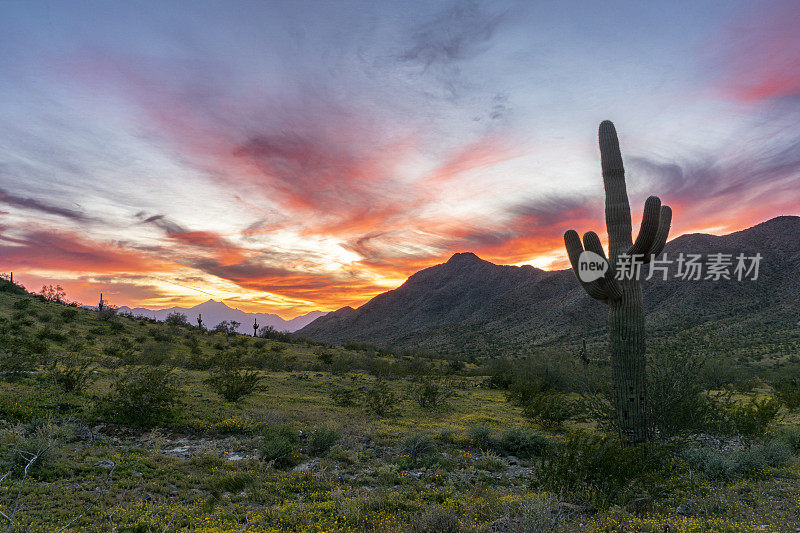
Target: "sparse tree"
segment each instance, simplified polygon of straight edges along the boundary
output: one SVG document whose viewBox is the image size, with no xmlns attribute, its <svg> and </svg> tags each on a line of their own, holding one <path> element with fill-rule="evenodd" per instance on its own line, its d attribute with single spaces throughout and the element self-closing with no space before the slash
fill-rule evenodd
<svg viewBox="0 0 800 533">
<path fill-rule="evenodd" d="M 189 327 L 190 325 L 186 315 L 182 313 L 178 312 L 172 312 L 167 315 L 164 321 L 167 325 L 178 327 Z"/>
<path fill-rule="evenodd" d="M 42 286 L 40 293 L 44 299 L 48 301 L 61 303 L 65 302 L 66 298 L 66 293 L 64 289 L 59 285 L 49 285 L 47 286 Z"/>
</svg>

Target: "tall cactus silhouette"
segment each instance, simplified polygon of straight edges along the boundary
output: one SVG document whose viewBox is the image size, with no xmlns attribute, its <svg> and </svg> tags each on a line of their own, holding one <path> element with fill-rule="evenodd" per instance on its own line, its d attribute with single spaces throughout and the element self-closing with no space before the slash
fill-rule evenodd
<svg viewBox="0 0 800 533">
<path fill-rule="evenodd" d="M 653 195 L 646 200 L 640 230 L 635 242 L 633 242 L 630 208 L 626 188 L 623 164 L 616 129 L 611 121 L 603 121 L 599 128 L 599 140 L 603 181 L 606 196 L 605 211 L 610 254 L 607 259 L 598 235 L 591 231 L 584 234 L 582 244 L 577 232 L 570 230 L 564 234 L 565 245 L 571 264 L 580 284 L 591 297 L 604 302 L 609 306 L 608 330 L 614 392 L 614 404 L 620 435 L 635 442 L 645 441 L 648 436 L 645 363 L 645 335 L 641 285 L 637 276 L 616 276 L 619 270 L 631 264 L 634 257 L 644 264 L 661 253 L 666 242 L 670 227 L 672 214 L 670 207 L 662 206 L 659 198 Z M 600 255 L 608 263 L 608 269 L 601 278 L 587 282 L 580 279 L 579 259 L 584 250 Z"/>
</svg>

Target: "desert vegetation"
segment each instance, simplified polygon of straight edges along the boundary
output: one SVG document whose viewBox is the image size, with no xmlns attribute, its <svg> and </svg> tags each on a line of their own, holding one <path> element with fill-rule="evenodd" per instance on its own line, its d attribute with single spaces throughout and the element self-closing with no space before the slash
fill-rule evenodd
<svg viewBox="0 0 800 533">
<path fill-rule="evenodd" d="M 394 353 L 365 345 L 331 346 L 271 332 L 257 338 L 220 330 L 209 331 L 175 317 L 165 323 L 114 313 L 112 307 L 86 309 L 32 293 L 4 279 L 0 288 L 0 420 L 0 519 L 9 531 L 791 531 L 800 514 L 800 431 L 796 428 L 800 362 L 795 355 L 800 335 L 785 340 L 783 357 L 730 358 L 712 350 L 698 351 L 693 343 L 654 339 L 649 349 L 647 379 L 651 441 L 631 446 L 616 436 L 610 360 L 601 344 L 546 346 L 523 357 L 460 358 L 453 354 Z"/>
</svg>

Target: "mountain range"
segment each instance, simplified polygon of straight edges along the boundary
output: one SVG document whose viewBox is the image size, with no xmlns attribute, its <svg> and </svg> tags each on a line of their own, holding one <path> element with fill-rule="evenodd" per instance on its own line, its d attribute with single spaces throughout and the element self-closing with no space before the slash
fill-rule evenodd
<svg viewBox="0 0 800 533">
<path fill-rule="evenodd" d="M 268 313 L 248 313 L 228 306 L 223 302 L 211 299 L 190 308 L 178 307 L 154 310 L 143 308 L 131 308 L 124 306 L 119 308 L 118 312 L 128 312 L 134 315 L 140 315 L 162 321 L 171 313 L 181 313 L 187 316 L 190 323 L 195 324 L 197 320 L 198 315 L 202 314 L 202 320 L 205 327 L 211 329 L 221 322 L 226 321 L 235 321 L 241 323 L 237 331 L 247 334 L 252 334 L 254 319 L 261 326 L 271 326 L 279 331 L 293 332 L 326 314 L 321 311 L 315 311 L 287 320 L 277 315 Z"/>
<path fill-rule="evenodd" d="M 576 342 L 582 339 L 596 340 L 605 337 L 606 305 L 588 297 L 579 286 L 571 270 L 546 271 L 529 266 L 495 265 L 468 252 L 455 254 L 445 263 L 424 269 L 412 275 L 398 288 L 379 295 L 356 309 L 345 307 L 316 319 L 297 332 L 304 337 L 332 343 L 361 342 L 389 348 L 409 348 L 453 353 L 494 354 L 524 354 L 539 346 L 561 342 Z M 741 231 L 722 236 L 695 233 L 683 235 L 666 244 L 665 257 L 674 261 L 680 254 L 701 253 L 705 262 L 710 254 L 731 254 L 734 268 L 737 254 L 743 253 L 748 257 L 761 254 L 758 278 L 754 280 L 687 280 L 676 278 L 677 263 L 670 265 L 666 282 L 657 275 L 642 284 L 648 333 L 657 338 L 672 338 L 678 333 L 694 335 L 705 348 L 723 352 L 731 339 L 750 333 L 795 341 L 800 338 L 800 305 L 798 298 L 800 287 L 800 216 L 781 216 Z"/>
</svg>

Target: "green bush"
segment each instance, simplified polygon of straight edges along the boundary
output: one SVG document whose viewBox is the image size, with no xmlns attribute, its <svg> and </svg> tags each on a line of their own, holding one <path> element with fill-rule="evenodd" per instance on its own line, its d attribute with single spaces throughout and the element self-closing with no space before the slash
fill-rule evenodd
<svg viewBox="0 0 800 533">
<path fill-rule="evenodd" d="M 314 429 L 310 435 L 308 443 L 308 451 L 310 455 L 317 456 L 323 455 L 341 438 L 341 434 L 335 429 L 322 426 Z"/>
<path fill-rule="evenodd" d="M 779 435 L 779 438 L 788 445 L 795 453 L 800 451 L 800 428 L 794 426 L 783 428 Z"/>
<path fill-rule="evenodd" d="M 565 422 L 574 416 L 577 411 L 577 406 L 576 401 L 564 394 L 551 390 L 538 393 L 529 398 L 523 408 L 523 413 L 525 417 L 532 421 L 540 424 L 545 427 L 552 428 L 561 428 Z"/>
<path fill-rule="evenodd" d="M 416 464 L 423 460 L 428 458 L 436 452 L 437 448 L 435 441 L 429 435 L 423 434 L 413 434 L 406 437 L 401 443 L 400 448 L 403 454 L 407 455 L 409 459 L 412 463 Z"/>
<path fill-rule="evenodd" d="M 60 316 L 64 322 L 72 322 L 78 315 L 78 310 L 73 307 L 67 307 L 61 311 Z"/>
<path fill-rule="evenodd" d="M 17 477 L 22 476 L 27 465 L 28 467 L 28 474 L 37 478 L 53 464 L 57 451 L 54 441 L 50 435 L 46 434 L 46 428 L 38 428 L 32 429 L 28 427 L 3 435 L 4 442 L 0 449 L 0 468 L 4 473 L 8 472 Z"/>
<path fill-rule="evenodd" d="M 658 475 L 652 476 L 659 468 L 660 455 L 652 449 L 646 451 L 643 446 L 624 445 L 617 437 L 577 432 L 570 435 L 564 443 L 553 447 L 536 464 L 536 482 L 541 488 L 558 494 L 561 498 L 577 500 L 603 507 L 624 503 L 633 495 L 642 493 Z"/>
<path fill-rule="evenodd" d="M 187 328 L 191 327 L 191 326 L 186 315 L 182 313 L 178 312 L 170 312 L 164 320 L 164 323 L 170 326 L 177 327 L 182 327 Z"/>
<path fill-rule="evenodd" d="M 178 379 L 170 368 L 141 366 L 129 368 L 117 376 L 111 388 L 111 393 L 103 400 L 102 413 L 113 421 L 137 426 L 152 427 L 172 420 L 176 415 L 182 393 L 178 386 Z"/>
<path fill-rule="evenodd" d="M 260 448 L 260 453 L 263 460 L 268 461 L 272 461 L 274 466 L 281 469 L 291 467 L 296 465 L 300 462 L 301 456 L 301 442 L 297 431 L 286 425 L 269 427 L 264 433 L 262 444 Z"/>
<path fill-rule="evenodd" d="M 683 451 L 683 457 L 691 467 L 702 472 L 712 480 L 728 480 L 738 477 L 763 477 L 766 467 L 778 467 L 783 465 L 789 460 L 791 447 L 786 443 L 777 440 L 764 444 L 756 444 L 729 452 L 718 451 L 704 447 L 692 447 Z"/>
<path fill-rule="evenodd" d="M 344 407 L 356 405 L 358 400 L 358 396 L 357 392 L 354 388 L 345 386 L 335 386 L 330 393 L 332 399 L 336 405 Z"/>
<path fill-rule="evenodd" d="M 497 448 L 497 442 L 490 428 L 482 424 L 478 424 L 470 427 L 467 431 L 467 437 L 470 444 L 474 447 L 481 450 L 491 450 Z"/>
<path fill-rule="evenodd" d="M 259 384 L 262 378 L 256 371 L 243 370 L 238 368 L 224 368 L 216 371 L 208 378 L 205 381 L 213 390 L 227 401 L 232 402 L 236 402 L 243 398 L 252 394 L 259 389 Z"/>
<path fill-rule="evenodd" d="M 791 412 L 796 411 L 800 406 L 800 378 L 794 376 L 790 377 L 785 377 L 772 383 L 775 397 Z"/>
<path fill-rule="evenodd" d="M 149 341 L 142 345 L 138 359 L 138 363 L 141 364 L 153 366 L 159 366 L 163 365 L 169 361 L 174 346 L 170 342 L 164 341 Z"/>
<path fill-rule="evenodd" d="M 774 398 L 759 398 L 754 395 L 745 403 L 734 403 L 726 409 L 726 416 L 728 424 L 734 432 L 741 435 L 756 436 L 765 434 L 769 426 L 777 419 L 781 406 L 780 402 Z"/>
<path fill-rule="evenodd" d="M 447 399 L 453 396 L 453 391 L 446 388 L 438 381 L 430 378 L 424 378 L 415 388 L 413 392 L 420 406 L 424 408 L 432 408 L 444 405 Z"/>
<path fill-rule="evenodd" d="M 394 393 L 383 379 L 378 379 L 364 391 L 363 403 L 366 408 L 373 413 L 379 416 L 388 416 L 396 414 L 398 410 L 397 405 L 397 401 Z"/>
<path fill-rule="evenodd" d="M 549 448 L 549 443 L 545 436 L 533 429 L 519 427 L 515 427 L 504 430 L 497 444 L 498 449 L 503 453 L 525 459 L 536 456 L 542 455 Z"/>
<path fill-rule="evenodd" d="M 704 384 L 697 376 L 702 374 L 706 367 L 706 361 L 692 354 L 680 352 L 671 352 L 655 350 L 648 358 L 648 396 L 649 418 L 653 428 L 659 437 L 666 438 L 712 429 L 718 415 L 716 407 L 705 393 Z"/>
<path fill-rule="evenodd" d="M 52 381 L 66 392 L 82 392 L 95 378 L 94 370 L 89 361 L 81 361 L 73 357 L 71 358 L 65 357 L 52 361 L 48 369 L 48 376 Z"/>
</svg>

